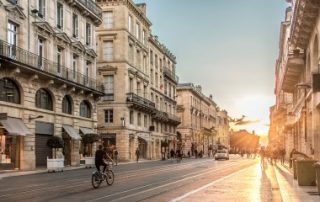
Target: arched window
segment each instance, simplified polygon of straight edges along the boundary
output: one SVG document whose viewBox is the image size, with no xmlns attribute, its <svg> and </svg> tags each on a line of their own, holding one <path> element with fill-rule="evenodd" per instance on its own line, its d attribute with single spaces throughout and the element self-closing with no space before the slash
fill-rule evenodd
<svg viewBox="0 0 320 202">
<path fill-rule="evenodd" d="M 20 104 L 20 92 L 18 87 L 15 82 L 10 79 L 6 78 L 2 78 L 1 80 L 0 78 L 0 101 L 10 102 L 13 103 Z"/>
<path fill-rule="evenodd" d="M 50 94 L 47 90 L 43 89 L 39 89 L 36 93 L 36 107 L 39 108 L 50 110 L 53 110 L 53 105 L 52 98 Z"/>
<path fill-rule="evenodd" d="M 68 95 L 64 96 L 64 97 L 62 101 L 62 112 L 68 114 L 72 114 L 72 103 L 71 99 L 69 95 Z"/>
<path fill-rule="evenodd" d="M 88 101 L 82 101 L 80 104 L 80 116 L 82 117 L 91 118 L 91 109 L 90 105 Z"/>
</svg>

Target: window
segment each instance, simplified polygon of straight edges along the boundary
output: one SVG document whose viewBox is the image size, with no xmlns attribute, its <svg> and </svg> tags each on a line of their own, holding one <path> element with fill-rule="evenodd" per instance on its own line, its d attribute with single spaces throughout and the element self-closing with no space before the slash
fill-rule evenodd
<svg viewBox="0 0 320 202">
<path fill-rule="evenodd" d="M 158 73 L 156 71 L 155 76 L 155 85 L 157 89 L 159 85 L 158 82 Z"/>
<path fill-rule="evenodd" d="M 38 67 L 41 68 L 43 67 L 43 60 L 44 44 L 43 39 L 39 38 L 38 39 L 38 57 L 39 55 L 38 62 Z"/>
<path fill-rule="evenodd" d="M 91 44 L 91 40 L 92 34 L 91 25 L 88 23 L 86 23 L 86 45 L 90 45 Z"/>
<path fill-rule="evenodd" d="M 132 45 L 130 45 L 129 48 L 129 62 L 132 63 L 134 62 L 134 50 Z"/>
<path fill-rule="evenodd" d="M 132 32 L 132 16 L 129 15 L 128 20 L 128 28 L 129 32 Z"/>
<path fill-rule="evenodd" d="M 137 23 L 136 26 L 136 38 L 139 39 L 140 39 L 140 24 Z"/>
<path fill-rule="evenodd" d="M 78 37 L 78 15 L 74 14 L 73 15 L 72 22 L 73 36 L 74 37 Z"/>
<path fill-rule="evenodd" d="M 130 124 L 134 124 L 134 113 L 135 112 L 131 111 L 130 112 L 129 120 Z"/>
<path fill-rule="evenodd" d="M 9 45 L 8 49 L 9 47 L 9 56 L 14 58 L 16 55 L 17 36 L 17 28 L 16 24 L 12 23 L 13 22 L 8 22 L 8 31 L 7 36 Z"/>
<path fill-rule="evenodd" d="M 145 39 L 146 41 L 145 37 L 145 33 L 146 35 L 145 30 L 143 30 L 142 33 L 142 43 L 145 44 Z"/>
<path fill-rule="evenodd" d="M 57 48 L 57 73 L 61 73 L 61 67 L 62 53 L 62 49 L 58 47 Z"/>
<path fill-rule="evenodd" d="M 133 79 L 131 78 L 129 78 L 129 92 L 132 93 L 133 93 Z"/>
<path fill-rule="evenodd" d="M 158 57 L 156 53 L 155 58 L 155 67 L 158 68 Z"/>
<path fill-rule="evenodd" d="M 140 82 L 137 82 L 137 95 L 141 96 L 141 87 Z"/>
<path fill-rule="evenodd" d="M 16 5 L 18 2 L 18 0 L 6 0 L 9 2 L 14 5 Z"/>
<path fill-rule="evenodd" d="M 138 121 L 138 126 L 141 126 L 141 113 L 138 113 L 137 117 Z"/>
<path fill-rule="evenodd" d="M 63 28 L 63 5 L 61 3 L 57 3 L 57 26 L 60 30 L 61 29 Z"/>
<path fill-rule="evenodd" d="M 151 84 L 155 83 L 154 82 L 154 76 L 153 69 L 151 69 L 150 72 Z"/>
<path fill-rule="evenodd" d="M 154 51 L 150 50 L 150 64 L 153 65 L 153 52 Z"/>
<path fill-rule="evenodd" d="M 0 101 L 9 102 L 11 103 L 20 104 L 20 92 L 18 87 L 15 82 L 7 78 L 4 78 L 0 79 Z"/>
<path fill-rule="evenodd" d="M 50 94 L 47 90 L 40 88 L 42 89 L 39 89 L 36 93 L 36 107 L 38 108 L 50 110 L 52 111 L 53 109 L 53 105 L 52 98 Z"/>
<path fill-rule="evenodd" d="M 104 17 L 103 19 L 104 25 L 106 29 L 109 29 L 113 28 L 113 13 L 112 11 L 108 11 L 104 13 L 103 17 Z"/>
<path fill-rule="evenodd" d="M 89 80 L 89 71 L 91 64 L 91 62 L 89 61 L 86 62 L 85 73 L 85 79 L 84 83 L 87 84 Z"/>
<path fill-rule="evenodd" d="M 104 99 L 107 100 L 114 100 L 114 76 L 112 75 L 106 75 L 108 76 L 104 76 L 104 83 L 105 95 Z"/>
<path fill-rule="evenodd" d="M 141 68 L 141 55 L 139 50 L 137 50 L 136 55 L 136 65 L 140 70 Z"/>
<path fill-rule="evenodd" d="M 72 104 L 71 97 L 69 95 L 65 95 L 62 101 L 62 112 L 68 114 L 72 114 Z"/>
<path fill-rule="evenodd" d="M 146 122 L 148 122 L 147 117 L 147 115 L 144 115 L 144 127 L 146 128 L 148 123 Z"/>
<path fill-rule="evenodd" d="M 84 100 L 84 102 L 83 100 L 80 104 L 80 116 L 83 117 L 87 118 L 91 118 L 91 108 L 89 102 Z"/>
<path fill-rule="evenodd" d="M 45 4 L 46 0 L 38 0 L 38 15 L 40 18 L 44 18 L 46 13 L 45 6 Z"/>
<path fill-rule="evenodd" d="M 76 79 L 77 66 L 78 60 L 78 56 L 74 54 L 73 56 L 72 71 L 72 78 L 75 79 Z"/>
<path fill-rule="evenodd" d="M 109 110 L 105 110 L 105 123 L 113 123 L 113 109 L 107 109 Z"/>
<path fill-rule="evenodd" d="M 112 61 L 113 59 L 113 42 L 111 41 L 105 41 L 103 44 L 103 59 L 106 61 Z"/>
</svg>

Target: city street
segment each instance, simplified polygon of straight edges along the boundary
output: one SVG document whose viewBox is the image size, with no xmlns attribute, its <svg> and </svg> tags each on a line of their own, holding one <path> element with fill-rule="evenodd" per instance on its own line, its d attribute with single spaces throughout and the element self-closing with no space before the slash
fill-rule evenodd
<svg viewBox="0 0 320 202">
<path fill-rule="evenodd" d="M 233 173 L 236 173 L 255 164 L 256 160 L 241 159 L 238 157 L 234 157 L 228 161 L 215 161 L 211 159 L 185 159 L 180 163 L 171 160 L 163 161 L 156 161 L 136 164 L 136 163 L 121 165 L 114 167 L 115 177 L 115 181 L 113 185 L 109 186 L 105 183 L 98 189 L 92 189 L 90 178 L 94 169 L 82 169 L 57 173 L 44 173 L 15 177 L 3 178 L 0 182 L 0 201 L 138 201 L 142 200 L 151 201 L 168 201 L 214 181 L 218 180 Z"/>
</svg>

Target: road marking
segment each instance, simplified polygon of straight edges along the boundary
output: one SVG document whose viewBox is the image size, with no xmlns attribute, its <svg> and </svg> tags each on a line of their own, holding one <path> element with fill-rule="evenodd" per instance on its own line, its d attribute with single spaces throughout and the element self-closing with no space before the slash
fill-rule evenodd
<svg viewBox="0 0 320 202">
<path fill-rule="evenodd" d="M 251 166 L 244 168 L 236 172 L 223 177 L 210 183 L 196 189 L 181 196 L 171 200 L 170 202 L 177 202 L 193 194 L 203 190 L 204 189 L 208 188 L 208 187 L 213 185 L 217 183 L 233 176 L 240 173 L 241 172 L 246 171 L 244 170 L 251 168 L 249 167 L 253 167 Z"/>
<path fill-rule="evenodd" d="M 238 162 L 234 162 L 232 163 L 226 164 L 221 167 L 212 170 L 210 167 L 210 169 L 206 169 L 207 171 L 200 174 L 194 175 L 195 173 L 199 173 L 198 171 L 181 176 L 178 177 L 181 178 L 182 176 L 182 179 L 181 179 L 177 181 L 171 182 L 167 184 L 162 185 L 155 187 L 139 192 L 122 197 L 111 201 L 117 201 L 134 196 L 140 194 L 160 188 L 165 187 L 170 185 L 175 184 L 179 182 L 187 180 L 204 175 L 208 173 L 210 173 L 214 171 L 218 171 L 222 169 L 223 168 L 228 167 L 235 164 L 238 164 Z M 109 195 L 108 195 L 98 198 L 86 201 L 87 202 L 97 201 L 108 198 L 112 196 L 119 195 L 122 193 L 120 192 L 119 192 Z M 146 185 L 147 187 L 152 185 L 167 182 L 171 180 L 172 179 L 167 179 L 169 180 L 166 180 Z M 183 177 L 189 176 L 191 177 L 189 177 L 185 178 Z M 190 176 L 191 174 L 192 176 Z"/>
</svg>

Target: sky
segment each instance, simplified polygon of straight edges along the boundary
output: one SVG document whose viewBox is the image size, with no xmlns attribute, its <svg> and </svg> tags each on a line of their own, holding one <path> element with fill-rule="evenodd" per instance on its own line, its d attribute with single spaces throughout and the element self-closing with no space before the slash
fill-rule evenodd
<svg viewBox="0 0 320 202">
<path fill-rule="evenodd" d="M 266 135 L 268 131 L 269 115 L 269 107 L 275 104 L 274 87 L 274 68 L 278 53 L 278 46 L 280 27 L 280 23 L 284 20 L 285 10 L 289 5 L 285 0 L 134 0 L 135 3 L 147 3 L 147 16 L 152 23 L 151 29 L 153 34 L 159 36 L 159 41 L 165 44 L 177 58 L 177 67 L 176 71 L 181 83 L 191 82 L 202 87 L 204 94 L 208 96 L 212 94 L 215 102 L 223 109 L 227 110 L 230 116 L 234 118 L 239 118 L 245 114 L 247 120 L 254 120 L 255 124 L 233 128 L 240 129 L 255 130 L 258 135 Z"/>
</svg>

